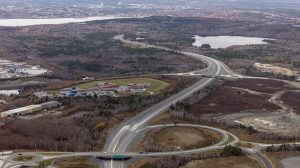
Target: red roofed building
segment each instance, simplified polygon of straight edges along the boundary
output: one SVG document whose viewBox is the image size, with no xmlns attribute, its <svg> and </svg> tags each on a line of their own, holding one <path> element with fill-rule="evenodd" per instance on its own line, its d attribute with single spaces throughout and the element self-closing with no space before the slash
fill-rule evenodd
<svg viewBox="0 0 300 168">
<path fill-rule="evenodd" d="M 112 83 L 99 82 L 98 84 L 102 90 L 103 89 L 107 90 L 112 89 L 113 91 L 113 88 L 118 88 L 119 86 L 119 85 Z"/>
</svg>

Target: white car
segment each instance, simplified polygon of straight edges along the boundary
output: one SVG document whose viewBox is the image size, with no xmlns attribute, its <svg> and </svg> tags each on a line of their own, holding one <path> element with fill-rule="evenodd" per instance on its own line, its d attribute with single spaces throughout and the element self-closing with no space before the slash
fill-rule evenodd
<svg viewBox="0 0 300 168">
<path fill-rule="evenodd" d="M 102 152 L 105 154 L 107 154 L 107 152 Z"/>
</svg>

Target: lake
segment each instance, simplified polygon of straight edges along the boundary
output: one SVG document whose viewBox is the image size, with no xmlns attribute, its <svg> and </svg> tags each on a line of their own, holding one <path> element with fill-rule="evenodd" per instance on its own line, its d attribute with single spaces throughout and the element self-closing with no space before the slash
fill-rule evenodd
<svg viewBox="0 0 300 168">
<path fill-rule="evenodd" d="M 269 44 L 266 42 L 261 41 L 268 38 L 251 37 L 235 36 L 210 36 L 206 37 L 196 36 L 194 37 L 196 41 L 193 44 L 193 46 L 195 46 L 199 47 L 203 44 L 209 44 L 212 46 L 210 47 L 215 49 L 220 48 L 226 48 L 230 46 L 236 45 L 240 45 L 259 44 Z M 274 40 L 273 38 L 272 40 Z"/>
<path fill-rule="evenodd" d="M 105 16 L 104 16 L 100 16 L 102 17 L 96 17 L 78 18 L 62 18 L 44 19 L 0 19 L 0 26 L 28 26 L 35 25 L 52 24 L 58 24 L 73 23 L 77 23 L 90 21 L 99 20 L 107 20 L 111 19 L 124 18 L 124 17 Z"/>
</svg>

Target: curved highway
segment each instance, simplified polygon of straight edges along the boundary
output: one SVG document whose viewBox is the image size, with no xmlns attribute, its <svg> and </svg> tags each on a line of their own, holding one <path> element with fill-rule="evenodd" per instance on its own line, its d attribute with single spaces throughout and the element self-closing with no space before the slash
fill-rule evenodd
<svg viewBox="0 0 300 168">
<path fill-rule="evenodd" d="M 103 151 L 112 152 L 112 153 L 119 152 L 125 152 L 126 150 L 130 150 L 130 143 L 133 143 L 134 139 L 143 129 L 150 129 L 154 127 L 147 128 L 140 128 L 145 124 L 154 119 L 167 110 L 171 105 L 176 103 L 177 101 L 181 101 L 193 94 L 194 92 L 202 89 L 211 83 L 214 79 L 206 78 L 202 79 L 195 84 L 189 87 L 159 103 L 144 111 L 138 115 L 130 119 L 116 129 L 110 135 L 111 136 L 109 144 L 108 142 Z M 204 62 L 209 66 L 206 69 L 210 75 L 214 75 L 218 76 L 224 71 L 232 75 L 236 75 L 228 66 L 221 62 L 212 58 L 194 53 L 172 50 L 170 51 L 174 51 L 179 52 L 187 56 L 202 60 Z M 208 150 L 214 150 L 220 148 L 224 148 L 217 145 L 224 143 L 224 138 L 227 139 L 227 135 L 224 130 L 215 129 L 215 131 L 219 132 L 223 137 L 222 141 L 214 145 L 204 148 L 186 151 L 184 152 L 179 152 L 180 153 L 188 154 L 195 153 Z M 125 40 L 123 39 L 124 35 L 119 35 L 114 38 L 122 41 L 126 43 L 134 44 L 147 47 L 152 47 L 167 50 L 171 50 L 165 48 L 142 43 Z M 117 162 L 116 165 L 112 159 L 111 162 L 106 162 L 104 167 L 124 167 L 122 163 Z M 147 156 L 157 156 L 179 154 L 175 151 L 173 152 L 166 152 L 152 153 Z M 267 168 L 272 168 L 271 164 L 270 164 L 266 158 L 261 162 L 267 162 L 263 165 L 268 165 Z M 235 142 L 238 140 L 235 136 L 231 134 L 235 138 Z M 257 155 L 254 151 L 255 156 L 262 157 Z M 199 127 L 204 127 L 203 125 Z M 156 127 L 160 126 L 155 126 Z"/>
<path fill-rule="evenodd" d="M 111 134 L 113 137 L 108 145 L 103 148 L 108 152 L 119 152 L 122 145 L 126 144 L 131 139 L 131 134 L 139 127 L 148 122 L 152 120 L 167 110 L 171 105 L 176 103 L 177 101 L 181 101 L 193 94 L 195 92 L 202 89 L 211 83 L 214 79 L 206 78 L 202 79 L 193 85 L 189 87 L 159 103 L 151 107 L 134 117 L 133 117 L 127 121 L 126 125 L 122 125 L 121 128 L 114 130 L 118 132 L 112 133 Z M 216 75 L 220 75 L 222 71 L 222 67 L 220 62 L 214 59 L 204 56 L 192 53 L 182 52 L 182 54 L 196 58 L 200 59 L 208 64 L 208 68 L 209 74 Z M 114 38 L 121 40 L 126 43 L 130 43 L 138 45 L 143 45 L 147 47 L 153 47 L 168 50 L 168 49 L 163 48 L 141 43 L 128 41 L 123 39 L 123 35 L 119 35 Z"/>
</svg>

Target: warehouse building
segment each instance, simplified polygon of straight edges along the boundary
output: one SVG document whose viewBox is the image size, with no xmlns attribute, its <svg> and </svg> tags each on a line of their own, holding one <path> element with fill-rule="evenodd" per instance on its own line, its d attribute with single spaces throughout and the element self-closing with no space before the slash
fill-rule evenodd
<svg viewBox="0 0 300 168">
<path fill-rule="evenodd" d="M 1 113 L 1 117 L 12 117 L 26 114 L 31 113 L 33 112 L 42 110 L 42 106 L 38 105 L 32 105 L 23 107 L 15 109 L 14 109 L 7 111 Z"/>
<path fill-rule="evenodd" d="M 48 101 L 50 102 L 46 102 L 38 105 L 41 106 L 44 110 L 46 108 L 50 108 L 55 107 L 62 106 L 62 103 L 61 103 L 57 101 Z"/>
<path fill-rule="evenodd" d="M 37 111 L 41 111 L 42 109 L 55 107 L 60 106 L 63 104 L 57 101 L 51 101 L 49 102 L 44 103 L 37 105 L 31 105 L 15 109 L 14 109 L 7 111 L 1 113 L 1 117 L 14 117 L 27 114 L 30 113 L 36 112 Z"/>
</svg>

